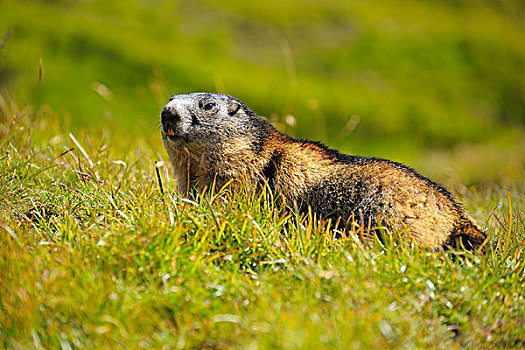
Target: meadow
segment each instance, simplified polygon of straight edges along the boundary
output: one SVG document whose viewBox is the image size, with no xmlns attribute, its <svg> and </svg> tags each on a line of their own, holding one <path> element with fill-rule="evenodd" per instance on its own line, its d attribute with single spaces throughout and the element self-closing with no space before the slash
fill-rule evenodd
<svg viewBox="0 0 525 350">
<path fill-rule="evenodd" d="M 330 1 L 273 1 L 249 4 L 234 0 L 217 3 L 210 1 L 5 1 L 0 4 L 0 110 L 0 348 L 289 348 L 521 348 L 525 346 L 525 217 L 522 211 L 525 200 L 525 9 L 520 1 Z M 408 242 L 362 240 L 359 226 L 339 240 L 329 226 L 277 207 L 270 193 L 232 192 L 219 188 L 212 196 L 186 198 L 176 191 L 157 126 L 161 109 L 171 94 L 193 91 L 224 92 L 238 97 L 284 132 L 299 137 L 317 140 L 348 153 L 377 156 L 403 162 L 449 188 L 490 236 L 484 253 L 427 251 Z"/>
</svg>

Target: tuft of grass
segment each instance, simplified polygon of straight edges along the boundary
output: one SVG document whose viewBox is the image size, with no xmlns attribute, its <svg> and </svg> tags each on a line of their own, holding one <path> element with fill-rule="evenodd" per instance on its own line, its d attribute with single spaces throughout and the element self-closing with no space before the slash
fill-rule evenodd
<svg viewBox="0 0 525 350">
<path fill-rule="evenodd" d="M 496 184 L 462 192 L 468 208 L 491 235 L 485 256 L 468 254 L 461 264 L 446 252 L 432 252 L 410 245 L 361 240 L 359 226 L 344 239 L 336 240 L 328 225 L 284 211 L 269 193 L 230 192 L 226 189 L 213 189 L 210 195 L 185 198 L 175 191 L 159 146 L 140 140 L 111 139 L 108 133 L 71 132 L 60 127 L 61 115 L 45 105 L 36 110 L 0 95 L 0 346 L 8 348 L 200 348 L 204 347 L 225 348 L 451 348 L 517 348 L 525 346 L 525 304 L 524 183 Z"/>
</svg>

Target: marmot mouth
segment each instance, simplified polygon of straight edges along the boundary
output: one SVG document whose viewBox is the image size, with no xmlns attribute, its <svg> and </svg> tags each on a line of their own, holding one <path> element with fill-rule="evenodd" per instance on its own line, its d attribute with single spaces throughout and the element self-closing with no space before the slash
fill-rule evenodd
<svg viewBox="0 0 525 350">
<path fill-rule="evenodd" d="M 184 142 L 182 143 L 187 142 L 186 138 L 182 135 L 180 134 L 175 132 L 174 129 L 167 127 L 163 130 L 162 135 L 163 133 L 163 137 L 171 142 L 177 143 Z"/>
<path fill-rule="evenodd" d="M 174 141 L 175 140 L 179 138 L 176 133 L 175 130 L 170 127 L 166 125 L 165 124 L 162 128 L 162 134 L 166 136 L 166 138 L 167 138 Z"/>
</svg>

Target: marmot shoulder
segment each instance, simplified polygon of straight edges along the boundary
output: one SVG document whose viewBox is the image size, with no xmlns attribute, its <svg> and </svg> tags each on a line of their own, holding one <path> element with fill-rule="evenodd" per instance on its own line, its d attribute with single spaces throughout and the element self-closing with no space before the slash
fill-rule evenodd
<svg viewBox="0 0 525 350">
<path fill-rule="evenodd" d="M 415 242 L 426 247 L 434 248 L 448 245 L 460 238 L 467 248 L 478 248 L 487 238 L 456 198 L 442 186 L 422 176 L 412 169 L 399 163 L 383 159 L 343 154 L 318 142 L 295 139 L 278 131 L 268 122 L 258 116 L 242 102 L 228 95 L 202 93 L 173 96 L 161 112 L 161 127 L 163 141 L 178 181 L 179 190 L 185 192 L 192 188 L 203 190 L 215 182 L 220 187 L 233 179 L 245 181 L 248 186 L 255 187 L 264 184 L 302 211 L 310 210 L 320 218 L 330 218 L 346 221 L 351 219 L 360 220 L 371 227 L 381 225 L 393 228 L 407 228 Z"/>
</svg>

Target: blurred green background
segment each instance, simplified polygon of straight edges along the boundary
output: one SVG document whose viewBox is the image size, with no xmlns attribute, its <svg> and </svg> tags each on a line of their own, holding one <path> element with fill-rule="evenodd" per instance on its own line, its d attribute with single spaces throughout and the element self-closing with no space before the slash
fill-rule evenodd
<svg viewBox="0 0 525 350">
<path fill-rule="evenodd" d="M 102 128 L 110 130 L 114 141 L 144 138 L 161 147 L 158 124 L 160 109 L 172 94 L 199 91 L 227 93 L 240 99 L 283 131 L 297 137 L 317 140 L 348 153 L 377 156 L 403 162 L 446 184 L 449 179 L 469 184 L 522 179 L 525 167 L 525 4 L 522 0 L 465 1 L 457 0 L 398 1 L 281 1 L 247 2 L 238 0 L 208 1 L 117 0 L 113 1 L 4 1 L 0 1 L 0 88 L 3 94 L 15 97 L 21 104 L 48 105 L 61 114 L 64 130 L 82 130 L 93 133 Z M 43 75 L 39 84 L 39 70 Z"/>
</svg>

